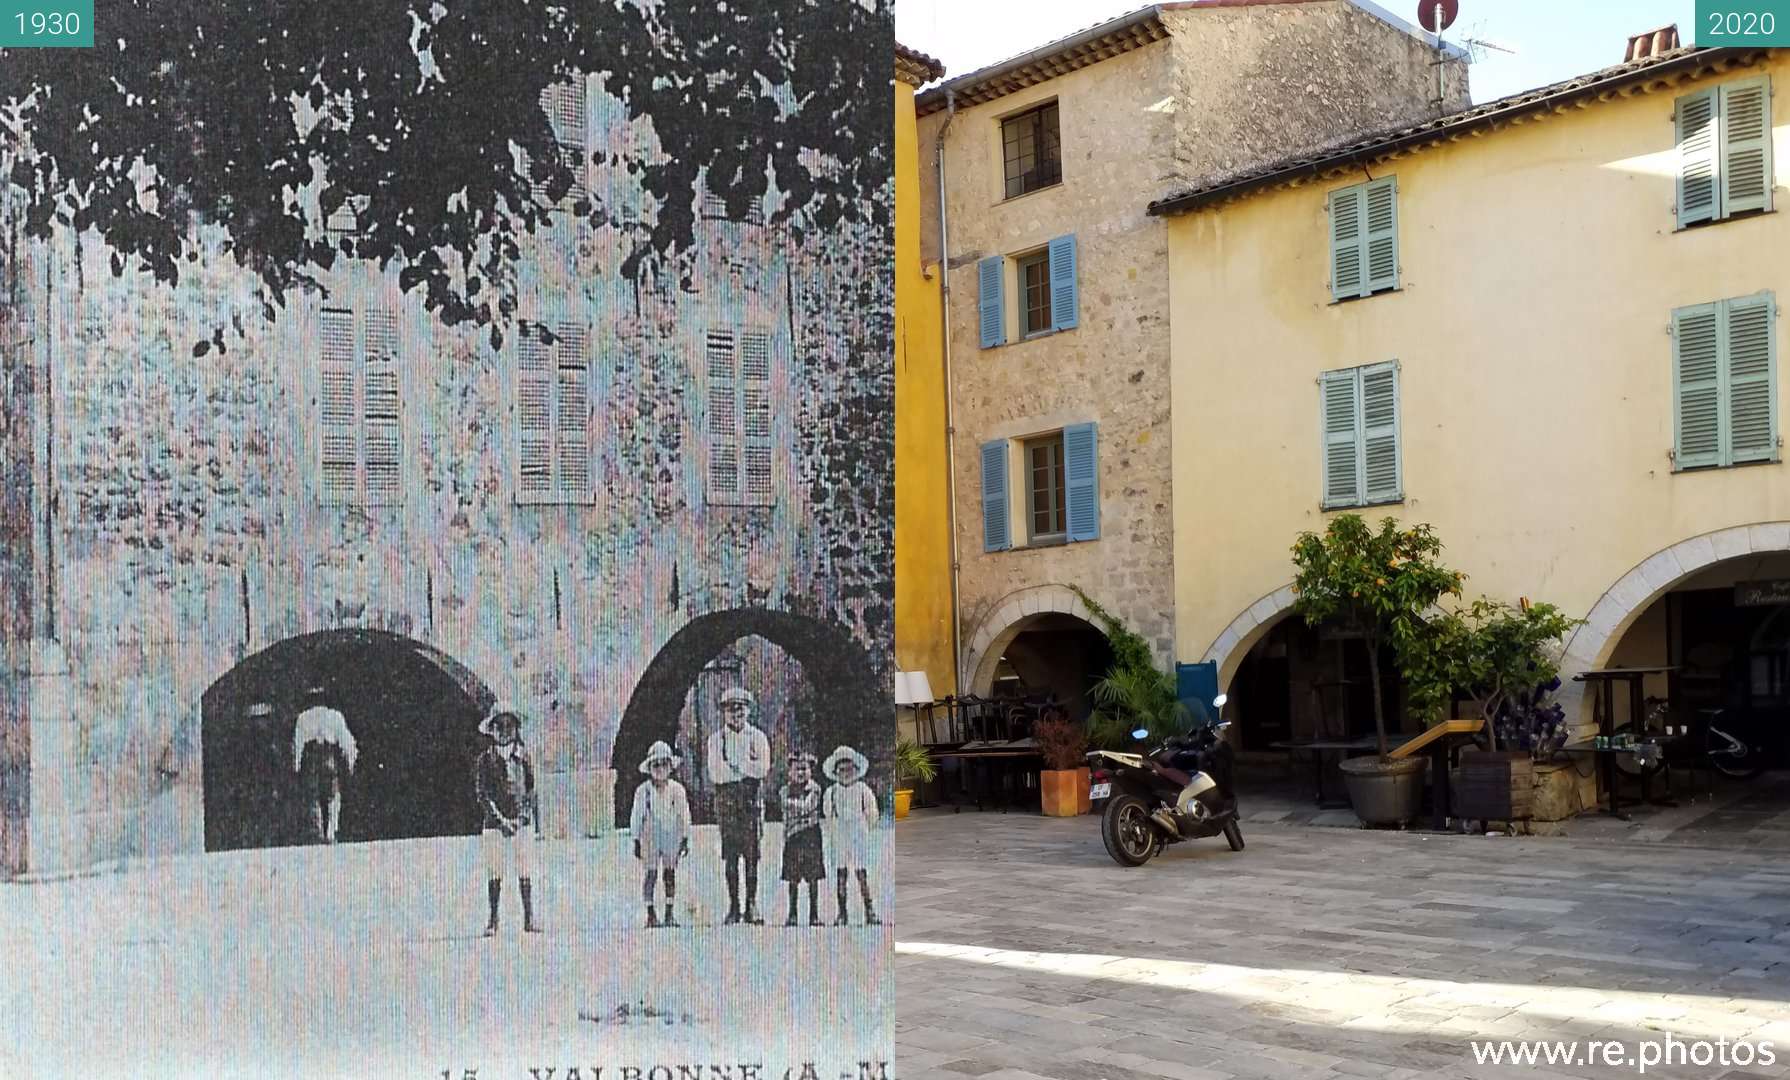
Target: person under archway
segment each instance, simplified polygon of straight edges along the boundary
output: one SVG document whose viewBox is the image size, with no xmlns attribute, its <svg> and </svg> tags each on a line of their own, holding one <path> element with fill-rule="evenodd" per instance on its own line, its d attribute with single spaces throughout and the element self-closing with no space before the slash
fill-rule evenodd
<svg viewBox="0 0 1790 1080">
<path fill-rule="evenodd" d="M 755 706 L 754 696 L 743 687 L 730 687 L 720 696 L 724 725 L 710 736 L 707 747 L 707 766 L 714 787 L 723 861 L 729 896 L 729 910 L 724 924 L 763 924 L 757 906 L 762 810 L 760 787 L 770 770 L 770 746 L 766 734 L 748 721 Z"/>
<path fill-rule="evenodd" d="M 292 744 L 293 766 L 310 820 L 312 838 L 315 842 L 333 844 L 337 842 L 343 782 L 354 770 L 358 756 L 358 747 L 342 713 L 324 704 L 327 692 L 322 686 L 312 686 L 304 694 L 305 709 L 296 718 Z"/>
<path fill-rule="evenodd" d="M 534 869 L 534 846 L 541 830 L 532 761 L 521 738 L 521 715 L 514 706 L 501 702 L 494 704 L 478 730 L 495 741 L 478 758 L 475 781 L 476 794 L 485 818 L 481 841 L 488 879 L 489 919 L 484 936 L 493 936 L 498 929 L 503 876 L 507 868 L 516 876 L 524 915 L 524 932 L 539 933 L 532 909 L 532 884 Z"/>
</svg>

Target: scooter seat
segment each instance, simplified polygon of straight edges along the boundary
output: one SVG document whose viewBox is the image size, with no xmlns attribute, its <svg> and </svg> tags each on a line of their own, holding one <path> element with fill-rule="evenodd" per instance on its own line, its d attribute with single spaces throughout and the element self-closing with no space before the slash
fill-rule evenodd
<svg viewBox="0 0 1790 1080">
<path fill-rule="evenodd" d="M 1166 779 L 1179 786 L 1184 787 L 1191 783 L 1192 779 L 1190 774 L 1180 769 L 1163 764 L 1152 759 L 1151 764 L 1155 772 Z"/>
</svg>

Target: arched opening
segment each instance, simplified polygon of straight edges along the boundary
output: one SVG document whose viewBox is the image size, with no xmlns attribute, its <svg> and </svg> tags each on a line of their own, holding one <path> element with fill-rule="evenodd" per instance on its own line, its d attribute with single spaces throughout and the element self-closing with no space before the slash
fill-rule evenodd
<svg viewBox="0 0 1790 1080">
<path fill-rule="evenodd" d="M 1247 752 L 1280 752 L 1286 743 L 1304 740 L 1346 741 L 1367 739 L 1375 734 L 1373 664 L 1377 661 L 1388 736 L 1418 725 L 1404 722 L 1404 685 L 1389 645 L 1382 643 L 1377 658 L 1372 656 L 1362 633 L 1340 623 L 1309 626 L 1303 619 L 1280 612 L 1256 627 L 1256 632 L 1232 654 L 1228 680 L 1224 684 L 1238 748 Z"/>
<path fill-rule="evenodd" d="M 477 833 L 482 820 L 472 794 L 472 766 L 483 743 L 477 724 L 495 699 L 482 680 L 446 654 L 402 635 L 376 630 L 348 629 L 317 632 L 283 640 L 241 661 L 207 690 L 202 699 L 202 768 L 206 851 L 311 843 L 310 816 L 291 754 L 294 726 L 308 687 L 323 687 L 324 703 L 342 713 L 359 750 L 356 767 L 343 783 L 338 839 L 345 842 Z"/>
<path fill-rule="evenodd" d="M 1106 635 L 1091 623 L 1071 613 L 1048 611 L 1026 616 L 1011 628 L 1013 633 L 996 658 L 984 696 L 1002 699 L 1053 701 L 1062 706 L 1073 720 L 1084 720 L 1094 708 L 1093 687 L 1108 674 L 1115 656 Z"/>
<path fill-rule="evenodd" d="M 741 609 L 702 615 L 678 631 L 656 654 L 633 691 L 612 747 L 611 764 L 616 773 L 615 810 L 618 826 L 625 827 L 640 776 L 636 767 L 654 741 L 672 743 L 684 761 L 678 778 L 690 789 L 693 816 L 703 824 L 714 820 L 703 754 L 708 734 L 720 723 L 719 695 L 730 686 L 745 685 L 759 701 L 754 723 L 766 731 L 773 750 L 772 784 L 781 783 L 784 754 L 798 746 L 823 756 L 842 743 L 851 744 L 874 762 L 872 784 L 886 797 L 882 764 L 891 759 L 894 734 L 892 694 L 862 649 L 842 626 L 803 615 L 759 609 Z"/>
</svg>

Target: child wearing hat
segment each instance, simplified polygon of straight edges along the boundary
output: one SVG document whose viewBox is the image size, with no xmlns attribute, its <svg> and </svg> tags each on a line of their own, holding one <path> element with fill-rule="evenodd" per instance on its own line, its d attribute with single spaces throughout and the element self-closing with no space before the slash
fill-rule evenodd
<svg viewBox="0 0 1790 1080">
<path fill-rule="evenodd" d="M 664 741 L 655 741 L 638 769 L 649 777 L 636 789 L 630 821 L 634 855 L 645 865 L 643 891 L 648 927 L 679 926 L 674 914 L 677 866 L 682 856 L 688 854 L 692 822 L 686 790 L 681 783 L 670 777 L 680 761 Z M 662 920 L 654 911 L 655 886 L 662 869 L 665 895 Z"/>
<path fill-rule="evenodd" d="M 824 792 L 822 809 L 835 866 L 838 909 L 835 925 L 848 925 L 848 873 L 855 870 L 864 906 L 866 925 L 879 925 L 868 881 L 868 866 L 872 843 L 872 829 L 878 817 L 878 801 L 864 780 L 868 765 L 864 756 L 846 745 L 836 749 L 823 765 L 824 774 L 835 783 Z"/>
<path fill-rule="evenodd" d="M 493 705 L 479 729 L 495 741 L 478 758 L 476 770 L 476 794 L 485 817 L 481 843 L 488 877 L 489 921 L 484 935 L 493 936 L 498 928 L 502 881 L 506 865 L 516 874 L 524 913 L 524 932 L 539 933 L 532 909 L 534 843 L 540 831 L 534 772 L 526 747 L 521 740 L 521 715 L 515 707 L 502 702 Z"/>
<path fill-rule="evenodd" d="M 788 885 L 788 911 L 785 926 L 798 925 L 798 891 L 804 883 L 807 887 L 809 926 L 822 926 L 818 913 L 818 885 L 826 876 L 820 820 L 822 790 L 812 777 L 817 758 L 810 753 L 794 753 L 788 760 L 788 780 L 781 791 L 783 828 L 782 878 Z"/>
</svg>

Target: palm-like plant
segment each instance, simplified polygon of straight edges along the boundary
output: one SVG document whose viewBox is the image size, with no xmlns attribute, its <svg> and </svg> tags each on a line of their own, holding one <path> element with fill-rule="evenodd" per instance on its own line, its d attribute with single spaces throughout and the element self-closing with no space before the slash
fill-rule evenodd
<svg viewBox="0 0 1790 1080">
<path fill-rule="evenodd" d="M 930 782 L 936 777 L 937 771 L 936 763 L 927 749 L 913 740 L 904 737 L 898 740 L 895 755 L 895 770 L 898 781 L 911 781 L 916 779 L 923 782 Z"/>
<path fill-rule="evenodd" d="M 1152 667 L 1140 665 L 1116 665 L 1092 689 L 1092 696 L 1097 707 L 1088 720 L 1089 745 L 1102 749 L 1118 749 L 1132 744 L 1134 730 L 1144 729 L 1148 740 L 1154 742 L 1187 732 L 1195 720 L 1187 706 L 1178 700 L 1173 679 Z"/>
</svg>

